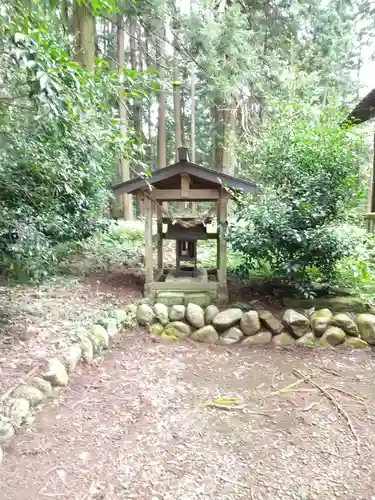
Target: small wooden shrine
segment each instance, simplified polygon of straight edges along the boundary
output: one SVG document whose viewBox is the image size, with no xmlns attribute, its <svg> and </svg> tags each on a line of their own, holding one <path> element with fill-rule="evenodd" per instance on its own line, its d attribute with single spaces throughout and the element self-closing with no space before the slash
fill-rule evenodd
<svg viewBox="0 0 375 500">
<path fill-rule="evenodd" d="M 227 287 L 227 247 L 225 235 L 227 220 L 227 208 L 231 193 L 236 190 L 242 190 L 247 193 L 254 193 L 258 191 L 256 184 L 250 181 L 244 180 L 188 162 L 186 148 L 179 148 L 179 161 L 162 169 L 153 171 L 151 177 L 138 177 L 114 186 L 113 190 L 116 195 L 132 194 L 142 199 L 145 221 L 145 296 L 161 299 L 163 295 L 171 296 L 170 292 L 176 292 L 174 299 L 186 301 L 185 295 L 208 293 L 214 298 L 226 300 L 228 296 Z M 217 240 L 217 267 L 211 270 L 197 268 L 197 241 L 211 239 Z M 213 208 L 205 215 L 186 214 L 171 216 L 165 206 L 165 202 L 210 202 Z M 176 240 L 176 263 L 174 269 L 165 269 L 163 258 L 163 244 L 164 240 Z M 154 244 L 157 248 L 157 266 L 154 265 L 153 252 Z M 216 230 L 212 230 L 212 221 L 217 218 Z M 156 235 L 152 232 L 156 225 Z M 156 224 L 152 224 L 156 215 Z"/>
</svg>

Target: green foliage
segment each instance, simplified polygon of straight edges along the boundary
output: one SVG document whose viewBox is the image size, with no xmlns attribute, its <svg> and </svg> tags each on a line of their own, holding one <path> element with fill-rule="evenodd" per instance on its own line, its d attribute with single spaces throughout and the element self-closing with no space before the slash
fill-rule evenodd
<svg viewBox="0 0 375 500">
<path fill-rule="evenodd" d="M 56 245 L 74 241 L 82 241 L 103 227 L 102 216 L 106 214 L 110 197 L 107 187 L 116 179 L 116 160 L 121 150 L 131 157 L 134 150 L 132 137 L 120 138 L 118 116 L 112 105 L 118 83 L 118 76 L 110 71 L 106 62 L 97 59 L 95 73 L 90 73 L 70 59 L 71 50 L 66 38 L 60 34 L 37 7 L 29 12 L 9 8 L 0 25 L 5 54 L 0 63 L 0 76 L 6 84 L 0 102 L 0 206 L 2 214 L 0 221 L 0 257 L 3 273 L 17 279 L 42 279 L 56 268 L 60 249 L 55 250 Z M 137 73 L 129 70 L 124 76 L 128 87 L 127 96 L 145 94 L 144 88 L 137 77 Z M 18 240 L 12 239 L 11 234 L 18 234 Z"/>
<path fill-rule="evenodd" d="M 319 271 L 325 282 L 331 282 L 335 271 L 336 263 L 350 253 L 352 244 L 348 238 L 341 237 L 333 227 L 345 218 L 348 212 L 362 197 L 362 141 L 353 132 L 340 128 L 336 116 L 322 114 L 314 120 L 304 115 L 295 105 L 287 108 L 280 106 L 277 110 L 277 118 L 269 124 L 266 136 L 257 144 L 252 153 L 257 162 L 258 175 L 265 185 L 260 198 L 241 207 L 239 220 L 231 227 L 230 238 L 234 249 L 243 253 L 245 257 L 245 267 L 250 268 L 262 261 L 268 262 L 276 271 L 293 279 L 303 288 L 303 284 L 310 281 L 308 269 L 313 267 Z"/>
<path fill-rule="evenodd" d="M 144 235 L 142 224 L 137 223 L 125 222 L 120 223 L 112 222 L 105 231 L 99 231 L 77 245 L 65 247 L 65 258 L 59 265 L 60 270 L 67 274 L 84 275 L 95 274 L 124 269 L 124 266 L 131 267 L 138 267 L 142 268 L 144 259 L 142 249 L 143 247 Z M 63 255 L 62 249 L 60 256 Z"/>
<path fill-rule="evenodd" d="M 351 253 L 346 257 L 337 263 L 336 268 L 335 284 L 341 288 L 345 288 L 349 290 L 354 294 L 359 295 L 365 298 L 375 299 L 375 239 L 374 235 L 366 233 L 364 229 L 360 229 L 354 226 L 348 226 L 340 229 L 340 232 L 352 240 L 353 244 Z"/>
</svg>

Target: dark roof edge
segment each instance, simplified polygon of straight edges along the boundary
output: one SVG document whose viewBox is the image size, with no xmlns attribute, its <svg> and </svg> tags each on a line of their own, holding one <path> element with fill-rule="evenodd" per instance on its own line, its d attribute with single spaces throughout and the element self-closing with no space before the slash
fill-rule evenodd
<svg viewBox="0 0 375 500">
<path fill-rule="evenodd" d="M 228 182 L 228 185 L 234 189 L 242 189 L 251 188 L 250 192 L 254 192 L 258 191 L 259 187 L 255 182 L 235 177 L 229 174 L 220 172 L 189 162 L 178 163 L 172 164 L 162 169 L 156 169 L 151 171 L 152 177 L 145 177 L 139 176 L 133 179 L 112 186 L 111 189 L 118 192 L 120 190 L 124 193 L 129 193 L 139 189 L 144 185 L 145 188 L 149 181 L 150 185 L 153 177 L 155 176 L 159 178 L 153 180 L 154 183 L 159 182 L 167 178 L 169 172 L 179 166 L 188 171 L 189 169 L 198 170 L 202 175 L 202 177 L 209 181 L 214 181 L 214 178 L 220 178 L 224 183 Z M 190 175 L 194 175 L 193 171 Z"/>
</svg>

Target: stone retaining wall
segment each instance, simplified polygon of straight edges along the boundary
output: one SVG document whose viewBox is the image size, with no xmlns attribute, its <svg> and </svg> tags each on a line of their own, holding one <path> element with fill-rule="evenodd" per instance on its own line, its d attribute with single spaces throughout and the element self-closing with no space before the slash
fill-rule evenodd
<svg viewBox="0 0 375 500">
<path fill-rule="evenodd" d="M 245 347 L 269 345 L 277 346 L 328 347 L 344 346 L 350 348 L 369 348 L 375 344 L 375 314 L 360 314 L 356 316 L 344 313 L 333 314 L 327 309 L 316 311 L 312 310 L 303 314 L 291 309 L 286 310 L 280 320 L 269 311 L 244 310 L 234 307 L 221 311 L 214 305 L 208 305 L 205 309 L 194 303 L 173 305 L 169 307 L 161 303 L 153 304 L 149 299 L 144 299 L 135 304 L 130 304 L 125 309 L 113 311 L 112 316 L 100 319 L 89 332 L 83 334 L 58 357 L 47 360 L 44 367 L 34 369 L 22 380 L 0 398 L 0 464 L 3 456 L 3 449 L 7 448 L 17 430 L 32 421 L 36 413 L 42 409 L 49 401 L 57 396 L 59 388 L 67 386 L 70 377 L 79 363 L 91 363 L 95 357 L 101 357 L 108 348 L 113 338 L 125 327 L 133 327 L 137 324 L 148 328 L 153 340 L 172 342 L 189 338 L 198 342 L 213 344 L 229 345 L 237 343 Z"/>
<path fill-rule="evenodd" d="M 95 357 L 101 357 L 108 348 L 113 338 L 125 327 L 136 326 L 134 305 L 130 305 L 123 310 L 113 310 L 112 317 L 100 318 L 97 324 L 93 325 L 91 331 L 85 332 L 59 356 L 46 360 L 44 367 L 36 367 L 7 392 L 0 397 L 0 464 L 3 456 L 3 450 L 7 448 L 19 428 L 32 422 L 36 413 L 42 409 L 45 405 L 57 396 L 60 388 L 68 385 L 70 377 L 79 363 L 92 363 Z"/>
<path fill-rule="evenodd" d="M 210 305 L 204 309 L 199 304 L 175 305 L 169 307 L 164 304 L 144 301 L 137 307 L 136 314 L 137 320 L 141 326 L 147 326 L 154 340 L 173 341 L 189 338 L 196 341 L 205 343 L 226 345 L 238 343 L 244 346 L 263 345 L 270 344 L 275 346 L 328 347 L 344 346 L 355 348 L 368 348 L 375 343 L 375 314 L 360 314 L 356 316 L 348 313 L 333 314 L 329 309 L 307 311 L 303 314 L 292 309 L 287 309 L 280 320 L 269 311 L 242 310 L 241 308 L 231 308 L 221 311 L 214 305 Z"/>
</svg>

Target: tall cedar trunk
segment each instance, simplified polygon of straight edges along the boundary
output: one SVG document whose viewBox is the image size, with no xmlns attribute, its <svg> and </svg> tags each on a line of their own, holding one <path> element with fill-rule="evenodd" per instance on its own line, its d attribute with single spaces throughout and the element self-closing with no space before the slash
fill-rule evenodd
<svg viewBox="0 0 375 500">
<path fill-rule="evenodd" d="M 142 36 L 142 28 L 139 24 L 136 30 L 136 42 L 135 65 L 135 69 L 138 69 L 141 73 L 143 70 L 143 59 Z M 144 138 L 143 130 L 142 115 L 142 107 L 140 102 L 136 102 L 134 108 L 134 122 L 135 130 L 140 141 L 143 142 Z M 141 198 L 137 196 L 136 199 L 136 217 L 139 218 L 143 215 L 143 205 L 141 201 Z M 133 67 L 133 60 L 132 62 L 132 69 Z M 132 46 L 131 49 L 131 55 L 132 53 Z"/>
<path fill-rule="evenodd" d="M 164 87 L 165 83 L 165 50 L 164 43 L 165 29 L 163 21 L 159 22 L 159 30 L 160 36 L 157 43 L 157 60 L 159 64 L 160 88 L 158 95 L 158 152 L 159 168 L 164 168 L 167 164 L 166 130 L 166 100 Z"/>
<path fill-rule="evenodd" d="M 152 127 L 151 110 L 152 102 L 149 98 L 147 105 L 147 117 L 148 137 L 148 141 L 150 150 L 151 164 L 153 164 L 156 156 L 155 152 L 158 149 L 154 147 L 154 142 L 152 136 Z M 149 55 L 149 52 L 151 49 L 149 42 L 149 30 L 147 27 L 145 30 L 145 60 L 147 69 L 151 68 L 153 65 Z"/>
<path fill-rule="evenodd" d="M 137 24 L 135 19 L 131 19 L 129 25 L 129 33 L 130 55 L 130 61 L 132 70 L 136 71 L 138 70 L 137 59 Z M 133 110 L 133 121 L 137 139 L 140 143 L 142 139 L 142 131 L 141 108 L 139 101 L 140 100 L 134 99 Z"/>
<path fill-rule="evenodd" d="M 190 144 L 191 152 L 191 160 L 194 164 L 196 161 L 196 111 L 195 106 L 196 108 L 195 99 L 195 74 L 194 67 L 192 64 L 191 71 L 191 86 L 190 90 L 191 110 L 191 135 L 190 139 L 191 145 Z M 190 15 L 193 16 L 194 6 L 194 0 L 190 0 Z"/>
<path fill-rule="evenodd" d="M 213 168 L 225 173 L 233 173 L 233 159 L 232 150 L 234 145 L 236 133 L 236 101 L 234 97 L 232 97 L 229 103 L 220 106 L 216 105 L 213 111 L 215 130 L 213 144 Z"/>
<path fill-rule="evenodd" d="M 124 99 L 124 77 L 123 73 L 125 65 L 125 43 L 124 30 L 123 15 L 119 13 L 117 23 L 117 53 L 119 77 L 118 103 L 119 105 L 120 129 L 120 136 L 124 144 L 127 136 L 127 111 Z M 126 181 L 130 179 L 129 170 L 129 164 L 122 151 L 119 157 L 118 163 L 119 169 L 119 174 L 121 181 Z M 123 214 L 125 220 L 133 220 L 132 201 L 131 196 L 127 194 L 123 196 Z"/>
<path fill-rule="evenodd" d="M 92 70 L 94 66 L 95 48 L 95 21 L 88 4 L 86 3 L 79 3 L 78 0 L 74 0 L 72 24 L 74 40 L 74 57 L 82 66 L 90 70 Z"/>
<path fill-rule="evenodd" d="M 196 161 L 196 119 L 195 88 L 195 77 L 194 68 L 192 68 L 191 73 L 191 88 L 190 90 L 191 108 L 191 160 L 194 164 Z"/>
<path fill-rule="evenodd" d="M 177 20 L 176 4 L 176 0 L 172 0 L 172 10 L 174 15 L 173 22 L 174 35 L 173 40 L 173 92 L 174 114 L 175 145 L 175 154 L 176 162 L 178 159 L 178 148 L 182 146 L 181 112 L 181 100 L 180 77 L 178 54 L 179 44 L 177 35 L 178 25 Z"/>
</svg>

